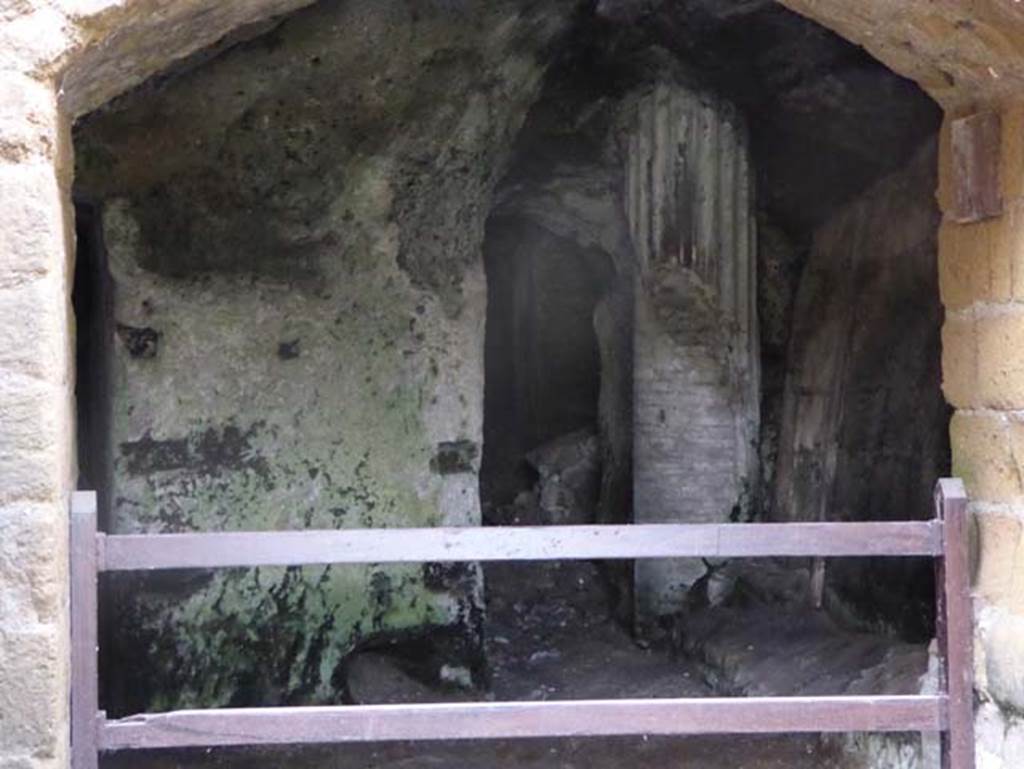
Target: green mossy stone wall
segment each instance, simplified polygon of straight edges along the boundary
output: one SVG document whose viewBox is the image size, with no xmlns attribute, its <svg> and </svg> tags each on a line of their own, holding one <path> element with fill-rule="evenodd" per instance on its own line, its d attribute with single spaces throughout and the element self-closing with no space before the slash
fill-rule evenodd
<svg viewBox="0 0 1024 769">
<path fill-rule="evenodd" d="M 567 25 L 574 3 L 399 4 L 358 1 L 321 3 L 255 38 L 197 59 L 82 121 L 76 128 L 79 194 L 102 203 L 104 236 L 114 299 L 110 312 L 110 529 L 117 532 L 463 525 L 480 525 L 478 478 L 482 415 L 485 290 L 481 254 L 484 221 L 509 148 L 538 90 L 551 46 Z M 455 648 L 471 666 L 479 652 L 482 580 L 475 566 L 438 581 L 436 565 L 244 570 L 121 580 L 111 588 L 119 636 L 107 645 L 108 706 L 114 711 L 212 705 L 339 701 L 344 698 L 343 659 L 358 645 L 432 629 L 460 639 Z"/>
</svg>

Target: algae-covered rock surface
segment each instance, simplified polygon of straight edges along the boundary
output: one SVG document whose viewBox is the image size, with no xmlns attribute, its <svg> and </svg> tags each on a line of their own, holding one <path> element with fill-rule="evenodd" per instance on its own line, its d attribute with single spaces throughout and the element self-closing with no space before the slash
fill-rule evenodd
<svg viewBox="0 0 1024 769">
<path fill-rule="evenodd" d="M 321 2 L 251 39 L 203 55 L 80 121 L 76 128 L 78 194 L 100 206 L 110 285 L 108 379 L 108 529 L 121 533 L 480 524 L 478 473 L 481 437 L 485 292 L 480 248 L 492 190 L 574 3 L 381 3 Z M 108 706 L 112 711 L 210 705 L 337 701 L 346 697 L 339 666 L 351 649 L 431 627 L 457 628 L 458 651 L 477 664 L 482 585 L 475 566 L 440 582 L 429 565 L 242 570 L 119 580 L 112 588 L 117 635 L 108 642 Z"/>
</svg>

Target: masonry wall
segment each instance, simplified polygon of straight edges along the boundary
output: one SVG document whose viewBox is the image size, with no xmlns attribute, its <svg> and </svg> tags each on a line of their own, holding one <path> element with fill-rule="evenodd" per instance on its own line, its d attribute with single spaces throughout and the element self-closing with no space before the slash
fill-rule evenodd
<svg viewBox="0 0 1024 769">
<path fill-rule="evenodd" d="M 70 348 L 72 328 L 67 302 L 71 266 L 65 244 L 72 241 L 64 205 L 69 195 L 66 159 L 70 150 L 50 85 L 5 73 L 0 98 L 0 255 L 0 682 L 0 766 L 63 767 L 67 757 L 67 527 L 67 500 L 74 478 L 71 455 L 72 383 Z"/>
<path fill-rule="evenodd" d="M 1024 753 L 1024 602 L 1024 303 L 1024 106 L 1014 104 L 1002 112 L 1001 183 L 1005 209 L 1003 216 L 967 226 L 954 223 L 949 216 L 954 181 L 949 143 L 949 120 L 943 130 L 939 199 L 946 216 L 940 231 L 940 287 L 947 315 L 943 336 L 944 393 L 956 410 L 951 423 L 953 474 L 964 478 L 976 527 L 977 544 L 975 585 L 976 631 L 976 683 L 981 703 L 977 719 L 979 767 L 1015 767 Z"/>
</svg>

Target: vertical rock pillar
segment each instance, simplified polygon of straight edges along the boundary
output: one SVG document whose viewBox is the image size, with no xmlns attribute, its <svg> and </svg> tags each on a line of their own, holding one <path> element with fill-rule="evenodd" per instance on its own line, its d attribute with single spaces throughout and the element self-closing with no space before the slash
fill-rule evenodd
<svg viewBox="0 0 1024 769">
<path fill-rule="evenodd" d="M 636 522 L 723 522 L 745 515 L 757 469 L 756 442 L 759 419 L 759 367 L 756 307 L 756 237 L 750 156 L 745 126 L 735 108 L 711 96 L 675 85 L 661 84 L 629 104 L 631 125 L 626 140 L 626 212 L 638 264 L 634 332 L 634 506 Z M 635 574 L 636 622 L 641 633 L 654 628 L 658 617 L 680 610 L 686 591 L 705 570 L 700 560 L 638 561 Z"/>
</svg>

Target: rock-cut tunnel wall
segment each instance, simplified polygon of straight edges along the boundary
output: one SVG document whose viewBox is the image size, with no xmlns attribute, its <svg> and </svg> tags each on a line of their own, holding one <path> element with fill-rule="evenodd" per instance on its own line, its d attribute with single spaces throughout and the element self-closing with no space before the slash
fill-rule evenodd
<svg viewBox="0 0 1024 769">
<path fill-rule="evenodd" d="M 537 11 L 512 2 L 454 15 L 443 8 L 328 2 L 298 13 L 263 35 L 134 92 L 78 124 L 78 191 L 101 206 L 112 299 L 108 312 L 109 458 L 104 494 L 112 532 L 464 525 L 480 524 L 477 478 L 481 450 L 485 289 L 480 251 L 490 190 L 545 69 L 538 52 L 563 29 L 571 3 L 556 3 Z M 111 701 L 129 709 L 214 704 L 335 700 L 340 662 L 355 646 L 426 627 L 449 628 L 464 660 L 480 654 L 481 577 L 477 568 L 439 570 L 429 565 L 237 571 L 188 576 L 172 583 L 137 580 L 119 586 Z M 149 682 L 121 692 L 119 679 Z"/>
</svg>

